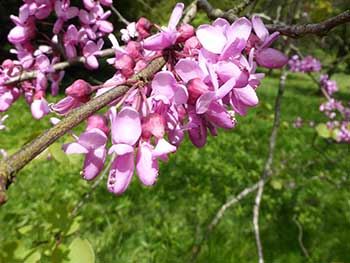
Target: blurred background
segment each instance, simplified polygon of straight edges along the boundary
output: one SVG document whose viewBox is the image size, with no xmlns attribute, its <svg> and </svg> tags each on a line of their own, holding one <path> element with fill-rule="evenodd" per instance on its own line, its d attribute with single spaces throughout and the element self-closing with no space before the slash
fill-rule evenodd
<svg viewBox="0 0 350 263">
<path fill-rule="evenodd" d="M 238 117 L 238 127 L 231 131 L 220 131 L 218 137 L 210 137 L 204 149 L 196 149 L 187 139 L 167 163 L 162 163 L 157 184 L 150 188 L 142 187 L 136 175 L 127 191 L 121 196 L 115 196 L 107 191 L 104 180 L 95 190 L 73 218 L 69 214 L 89 190 L 94 182 L 85 182 L 79 175 L 82 165 L 82 157 L 65 155 L 60 149 L 61 144 L 73 140 L 67 136 L 51 146 L 48 150 L 19 173 L 17 182 L 9 189 L 9 202 L 0 209 L 0 263 L 22 262 L 189 262 L 208 225 L 220 207 L 228 200 L 259 180 L 268 154 L 268 143 L 273 121 L 274 103 L 279 83 L 280 70 L 264 71 L 268 75 L 257 90 L 260 102 L 256 108 L 250 109 L 247 117 Z M 265 188 L 260 211 L 260 229 L 266 262 L 350 262 L 350 168 L 349 145 L 334 143 L 319 137 L 308 122 L 325 122 L 324 116 L 318 109 L 324 98 L 319 95 L 319 87 L 306 74 L 290 73 L 287 78 L 285 95 L 282 104 L 282 116 L 273 166 L 273 176 Z M 197 262 L 258 262 L 252 220 L 255 192 L 228 210 L 202 247 Z M 293 41 L 303 54 L 313 56 L 322 62 L 324 72 L 331 73 L 331 78 L 337 81 L 340 90 L 336 96 L 340 99 L 350 100 L 350 26 L 347 24 L 336 28 L 324 36 L 308 36 Z M 248 14 L 262 13 L 268 17 L 291 23 L 306 23 L 322 21 L 349 8 L 349 1 L 312 0 L 308 1 L 294 0 L 260 0 L 247 9 Z M 12 106 L 8 113 L 10 117 L 6 122 L 7 130 L 0 132 L 0 147 L 12 153 L 50 126 L 49 116 L 40 121 L 34 120 L 28 106 L 22 98 Z M 143 16 L 156 23 L 166 24 L 176 1 L 162 0 L 118 0 L 113 4 L 127 20 L 134 21 Z M 0 1 L 0 61 L 10 57 L 7 35 L 13 25 L 8 16 L 16 13 L 22 1 L 16 0 Z M 78 66 L 69 70 L 63 82 L 68 85 L 81 76 L 90 81 L 103 81 L 113 75 L 113 69 L 104 64 L 97 71 L 87 75 L 83 68 Z M 241 1 L 211 0 L 211 5 L 227 10 Z M 205 13 L 199 12 L 193 22 L 195 26 L 210 22 Z M 294 128 L 293 124 L 299 115 L 303 120 L 302 128 Z M 112 20 L 118 32 L 124 26 L 113 16 Z M 64 96 L 63 92 L 59 97 L 52 99 L 57 101 Z M 72 5 L 76 5 L 78 1 L 71 0 Z M 277 45 L 284 46 L 282 39 Z M 82 125 L 76 132 L 84 130 Z"/>
</svg>

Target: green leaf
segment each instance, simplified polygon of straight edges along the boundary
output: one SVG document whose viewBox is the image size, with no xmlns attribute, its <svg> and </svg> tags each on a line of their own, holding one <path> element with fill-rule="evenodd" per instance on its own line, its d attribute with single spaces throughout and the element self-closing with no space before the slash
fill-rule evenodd
<svg viewBox="0 0 350 263">
<path fill-rule="evenodd" d="M 50 146 L 50 151 L 53 157 L 56 161 L 60 163 L 65 163 L 66 165 L 69 161 L 68 157 L 66 155 L 61 148 L 61 143 L 55 143 Z"/>
<path fill-rule="evenodd" d="M 318 135 L 323 138 L 330 138 L 331 136 L 331 132 L 328 128 L 326 124 L 322 123 L 319 124 L 315 127 L 317 128 L 315 128 Z"/>
<path fill-rule="evenodd" d="M 90 243 L 87 239 L 81 239 L 80 237 L 76 237 L 72 242 L 69 248 L 70 248 L 69 257 L 69 262 L 74 263 L 94 263 L 95 261 L 95 257 L 94 252 Z"/>
<path fill-rule="evenodd" d="M 273 179 L 275 180 L 271 180 L 271 186 L 276 190 L 281 190 L 283 186 L 281 180 Z"/>
</svg>

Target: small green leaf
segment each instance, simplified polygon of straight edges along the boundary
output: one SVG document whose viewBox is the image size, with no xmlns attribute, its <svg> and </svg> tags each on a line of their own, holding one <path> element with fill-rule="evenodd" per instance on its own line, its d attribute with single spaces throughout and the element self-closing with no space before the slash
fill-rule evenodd
<svg viewBox="0 0 350 263">
<path fill-rule="evenodd" d="M 50 151 L 54 159 L 60 163 L 65 163 L 65 164 L 69 162 L 69 160 L 68 158 L 61 148 L 61 143 L 55 143 L 50 146 Z"/>
<path fill-rule="evenodd" d="M 283 186 L 281 180 L 273 179 L 275 180 L 271 180 L 271 186 L 276 190 L 281 190 Z"/>
<path fill-rule="evenodd" d="M 72 242 L 69 248 L 70 248 L 69 256 L 69 262 L 74 263 L 94 263 L 95 261 L 95 257 L 94 252 L 90 243 L 87 239 L 81 239 L 80 237 L 76 237 Z"/>
<path fill-rule="evenodd" d="M 315 128 L 318 135 L 323 138 L 330 138 L 331 136 L 331 132 L 328 128 L 326 124 L 322 123 L 319 124 L 315 127 L 317 128 Z"/>
</svg>

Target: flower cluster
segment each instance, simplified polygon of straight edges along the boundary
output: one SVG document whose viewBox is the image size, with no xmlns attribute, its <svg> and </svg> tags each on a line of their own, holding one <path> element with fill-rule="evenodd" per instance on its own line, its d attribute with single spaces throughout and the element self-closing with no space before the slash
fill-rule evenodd
<svg viewBox="0 0 350 263">
<path fill-rule="evenodd" d="M 319 72 L 321 69 L 321 65 L 320 61 L 316 59 L 309 55 L 302 59 L 300 59 L 298 55 L 293 55 L 289 61 L 288 62 L 289 67 L 291 72 L 300 72 L 304 73 L 311 72 Z"/>
<path fill-rule="evenodd" d="M 333 94 L 339 90 L 338 87 L 337 82 L 333 80 L 329 80 L 329 78 L 327 74 L 324 74 L 320 76 L 320 84 L 322 88 L 326 91 L 328 95 L 332 96 Z"/>
<path fill-rule="evenodd" d="M 115 75 L 97 90 L 96 97 L 117 84 L 125 83 L 129 77 L 143 69 L 152 58 L 165 54 L 169 59 L 163 70 L 155 74 L 151 83 L 132 83 L 132 88 L 126 95 L 116 100 L 105 115 L 94 115 L 88 119 L 86 131 L 79 136 L 76 141 L 64 146 L 65 152 L 86 154 L 82 176 L 88 180 L 95 178 L 103 168 L 107 153 L 113 155 L 113 161 L 109 174 L 107 186 L 110 192 L 121 194 L 127 189 L 135 170 L 141 182 L 147 186 L 154 185 L 158 175 L 158 160 L 167 160 L 167 155 L 176 151 L 187 132 L 192 143 L 199 148 L 206 144 L 208 133 L 214 136 L 218 135 L 218 129 L 232 129 L 238 124 L 234 114 L 245 116 L 248 108 L 257 105 L 258 101 L 256 90 L 265 74 L 256 73 L 256 63 L 267 68 L 281 67 L 287 63 L 287 57 L 279 51 L 269 47 L 279 34 L 270 35 L 259 17 L 254 16 L 252 21 L 242 17 L 232 24 L 223 19 L 218 19 L 210 25 L 202 25 L 196 30 L 189 24 L 178 25 L 185 5 L 178 3 L 174 9 L 167 26 L 160 27 L 151 23 L 143 17 L 136 23 L 131 23 L 122 33 L 122 39 L 127 43 L 123 49 L 114 37 L 110 36 L 115 52 L 115 57 L 107 61 L 116 68 Z M 83 102 L 81 98 L 90 93 L 92 88 L 88 84 L 74 83 L 66 92 L 72 100 Z M 52 107 L 61 113 L 62 101 Z M 106 146 L 110 134 L 112 145 L 107 151 Z M 151 35 L 152 26 L 160 30 L 155 35 Z"/>
<path fill-rule="evenodd" d="M 129 91 L 123 96 L 110 103 L 109 108 L 104 114 L 96 114 L 88 118 L 86 129 L 80 136 L 72 134 L 76 141 L 63 146 L 63 150 L 68 154 L 84 154 L 85 158 L 82 175 L 86 180 L 92 180 L 100 173 L 104 166 L 108 154 L 113 156 L 107 186 L 109 191 L 115 194 L 121 194 L 127 189 L 135 170 L 142 183 L 147 186 L 154 185 L 158 175 L 158 160 L 166 161 L 169 154 L 175 152 L 187 134 L 195 147 L 202 147 L 206 144 L 208 133 L 216 137 L 219 128 L 230 130 L 237 125 L 236 114 L 246 116 L 248 108 L 256 106 L 258 102 L 256 91 L 264 74 L 256 72 L 257 65 L 271 69 L 283 67 L 289 59 L 281 52 L 269 46 L 278 38 L 279 32 L 270 35 L 259 16 L 253 16 L 251 21 L 246 18 L 240 18 L 232 24 L 220 18 L 209 24 L 199 26 L 197 30 L 189 24 L 179 24 L 184 8 L 183 3 L 178 3 L 173 10 L 167 26 L 160 26 L 152 23 L 145 18 L 141 18 L 121 31 L 125 46 L 120 46 L 114 35 L 109 34 L 115 53 L 114 57 L 106 61 L 115 68 L 115 74 L 102 85 L 94 86 L 79 78 L 65 90 L 67 96 L 57 103 L 50 106 L 50 110 L 63 116 L 88 101 L 91 96 L 98 96 L 119 84 L 130 85 Z M 71 58 L 82 52 L 89 68 L 96 68 L 98 64 L 96 57 L 103 44 L 101 37 L 112 29 L 106 20 L 108 13 L 103 13 L 101 5 L 109 5 L 110 1 L 84 1 L 84 9 L 78 11 L 69 5 L 69 1 L 54 1 L 57 18 L 54 28 L 54 34 L 62 32 L 64 36 L 63 41 L 66 55 Z M 45 88 L 41 87 L 41 80 L 51 74 L 59 74 L 52 70 L 52 61 L 48 60 L 46 53 L 41 53 L 31 65 L 41 73 L 35 81 L 33 109 L 43 109 L 43 103 L 35 104 L 35 100 L 43 101 Z M 150 82 L 140 81 L 130 81 L 130 77 L 144 69 L 150 61 L 162 55 L 168 60 L 162 71 L 155 74 Z M 78 14 L 81 27 L 76 29 L 73 25 L 63 26 L 73 16 Z M 32 21 L 37 20 L 35 8 L 34 14 L 29 12 Z M 31 39 L 34 33 L 27 33 L 25 39 Z M 106 149 L 110 137 L 112 146 Z M 10 88 L 11 92 L 18 89 L 20 94 L 21 88 Z M 23 84 L 30 91 L 30 83 Z M 8 75 L 14 73 L 5 68 Z M 15 66 L 13 70 L 20 70 Z"/>
<path fill-rule="evenodd" d="M 83 7 L 79 8 L 70 4 L 70 0 L 23 0 L 24 4 L 20 7 L 18 16 L 10 16 L 15 25 L 8 35 L 8 39 L 15 47 L 10 51 L 17 56 L 17 60 L 5 60 L 2 64 L 0 70 L 0 111 L 6 111 L 17 98 L 22 94 L 31 106 L 32 115 L 38 119 L 49 113 L 48 103 L 45 99 L 49 81 L 51 85 L 51 92 L 54 96 L 58 94 L 59 85 L 64 76 L 64 71 L 55 71 L 53 65 L 61 61 L 72 60 L 78 56 L 84 56 L 86 60 L 86 67 L 93 69 L 99 68 L 97 57 L 104 44 L 102 37 L 113 31 L 113 25 L 107 20 L 112 11 L 105 12 L 103 8 L 111 5 L 113 0 L 82 0 Z M 36 71 L 37 77 L 33 80 L 10 85 L 4 85 L 10 78 L 20 75 L 23 70 L 30 71 Z"/>
<path fill-rule="evenodd" d="M 328 130 L 325 134 L 324 130 L 321 136 L 329 138 L 331 137 L 339 143 L 350 143 L 350 102 L 347 108 L 342 102 L 334 98 L 333 96 L 339 89 L 336 80 L 330 80 L 328 74 L 323 74 L 320 76 L 319 85 L 325 94 L 327 101 L 322 103 L 318 109 L 324 114 L 328 120 L 325 124 L 320 124 L 314 127 L 319 131 L 321 126 Z M 298 55 L 294 55 L 288 62 L 291 72 L 298 72 L 309 73 L 321 71 L 322 67 L 320 61 L 310 56 L 306 56 L 304 59 L 300 60 Z M 301 117 L 297 117 L 296 121 L 292 124 L 294 128 L 300 128 L 303 124 Z M 315 123 L 312 120 L 312 125 L 308 125 L 313 128 Z"/>
</svg>

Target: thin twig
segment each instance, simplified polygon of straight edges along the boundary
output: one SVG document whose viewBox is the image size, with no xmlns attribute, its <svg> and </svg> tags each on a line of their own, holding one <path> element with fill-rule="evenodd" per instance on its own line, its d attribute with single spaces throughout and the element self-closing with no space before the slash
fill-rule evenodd
<svg viewBox="0 0 350 263">
<path fill-rule="evenodd" d="M 116 17 L 117 15 L 119 21 L 125 24 L 126 26 L 130 24 L 130 22 L 122 16 L 122 15 L 112 4 L 110 7 L 114 14 L 116 14 Z"/>
<path fill-rule="evenodd" d="M 197 0 L 194 0 L 186 9 L 184 13 L 184 15 L 182 19 L 182 23 L 185 24 L 189 24 L 195 17 L 197 13 Z"/>
<path fill-rule="evenodd" d="M 263 250 L 259 228 L 259 213 L 265 182 L 266 178 L 272 175 L 272 168 L 271 170 L 275 150 L 277 137 L 278 129 L 280 125 L 281 109 L 281 105 L 282 99 L 284 93 L 286 82 L 288 72 L 284 67 L 281 72 L 280 81 L 278 92 L 275 103 L 274 119 L 274 123 L 272 129 L 271 135 L 269 141 L 269 150 L 268 157 L 263 170 L 261 178 L 263 178 L 259 182 L 257 194 L 255 199 L 255 203 L 253 209 L 253 223 L 255 235 L 258 254 L 259 259 L 259 263 L 264 263 Z"/>
<path fill-rule="evenodd" d="M 113 154 L 109 162 L 105 168 L 103 172 L 100 176 L 94 183 L 89 190 L 77 204 L 74 208 L 70 214 L 70 217 L 74 217 L 79 209 L 80 209 L 91 196 L 97 187 L 103 180 L 108 171 L 109 171 L 114 160 L 115 155 Z"/>
<path fill-rule="evenodd" d="M 309 261 L 311 260 L 310 256 L 308 252 L 303 243 L 303 230 L 302 226 L 298 220 L 297 219 L 295 214 L 293 217 L 293 221 L 294 221 L 298 228 L 299 233 L 298 236 L 298 241 L 304 255 Z"/>
<path fill-rule="evenodd" d="M 37 70 L 32 70 L 34 71 L 24 71 L 19 75 L 11 78 L 3 84 L 6 85 L 12 85 L 22 81 L 34 79 L 37 77 Z M 54 65 L 53 66 L 53 70 L 56 71 L 60 71 L 77 64 L 85 64 L 86 60 L 85 56 L 81 56 L 69 61 L 60 62 Z M 115 55 L 115 50 L 112 48 L 109 49 L 101 50 L 98 55 L 98 57 L 110 57 Z"/>
</svg>

